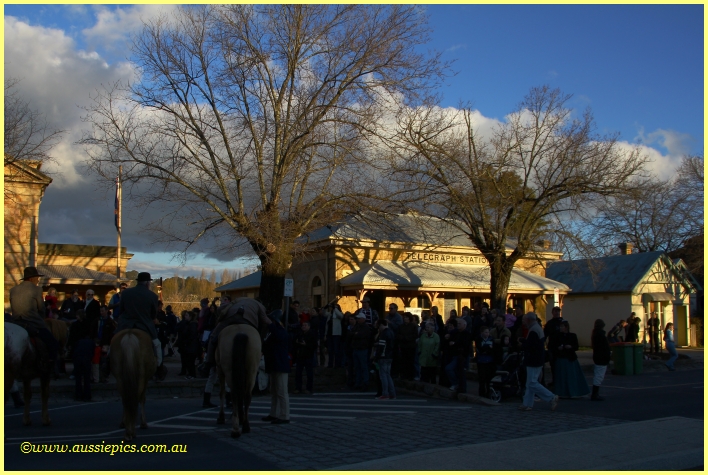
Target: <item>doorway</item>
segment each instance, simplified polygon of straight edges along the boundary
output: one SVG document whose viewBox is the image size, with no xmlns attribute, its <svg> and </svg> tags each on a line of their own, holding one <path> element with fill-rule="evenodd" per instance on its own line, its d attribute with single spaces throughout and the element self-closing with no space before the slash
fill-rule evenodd
<svg viewBox="0 0 708 475">
<path fill-rule="evenodd" d="M 687 313 L 687 307 L 683 305 L 674 305 L 674 318 L 675 338 L 677 346 L 689 346 L 688 329 L 689 328 Z"/>
<path fill-rule="evenodd" d="M 385 295 L 383 290 L 373 290 L 366 293 L 366 295 L 370 298 L 370 305 L 372 309 L 376 310 L 380 317 L 384 317 L 388 313 L 385 307 Z"/>
</svg>

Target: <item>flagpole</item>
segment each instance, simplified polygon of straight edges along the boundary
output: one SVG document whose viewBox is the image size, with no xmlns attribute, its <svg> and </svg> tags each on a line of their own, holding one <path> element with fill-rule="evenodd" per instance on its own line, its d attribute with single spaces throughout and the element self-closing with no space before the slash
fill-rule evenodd
<svg viewBox="0 0 708 475">
<path fill-rule="evenodd" d="M 116 182 L 116 202 L 115 204 L 117 236 L 117 278 L 121 279 L 121 240 L 122 218 L 122 182 L 121 184 L 122 176 L 122 164 L 119 167 L 119 173 Z"/>
</svg>

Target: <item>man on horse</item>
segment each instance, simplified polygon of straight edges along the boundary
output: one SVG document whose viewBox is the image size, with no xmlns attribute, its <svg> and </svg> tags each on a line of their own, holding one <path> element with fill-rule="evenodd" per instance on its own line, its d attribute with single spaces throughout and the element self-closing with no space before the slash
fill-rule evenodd
<svg viewBox="0 0 708 475">
<path fill-rule="evenodd" d="M 209 337 L 207 352 L 203 362 L 198 368 L 199 373 L 201 377 L 209 377 L 210 370 L 215 364 L 215 354 L 218 343 L 218 334 L 226 327 L 233 324 L 247 323 L 251 325 L 255 328 L 263 335 L 267 326 L 266 319 L 266 309 L 260 302 L 254 299 L 245 297 L 243 298 L 238 298 L 220 308 L 217 320 L 217 325 L 211 333 Z M 262 327 L 263 332 L 259 331 Z"/>
<path fill-rule="evenodd" d="M 149 334 L 151 338 L 158 366 L 155 375 L 156 381 L 162 381 L 166 376 L 167 370 L 162 361 L 162 348 L 153 320 L 157 317 L 158 305 L 158 296 L 150 290 L 151 275 L 145 271 L 138 274 L 136 286 L 121 292 L 120 307 L 120 317 L 116 332 L 127 329 L 139 329 Z"/>
<path fill-rule="evenodd" d="M 56 358 L 58 347 L 58 343 L 44 322 L 45 306 L 41 288 L 38 287 L 39 279 L 43 275 L 38 273 L 36 267 L 25 267 L 24 272 L 23 282 L 10 289 L 10 302 L 13 320 L 11 322 L 24 328 L 31 337 L 37 336 L 45 345 L 47 353 L 38 357 L 41 369 L 51 369 Z"/>
</svg>

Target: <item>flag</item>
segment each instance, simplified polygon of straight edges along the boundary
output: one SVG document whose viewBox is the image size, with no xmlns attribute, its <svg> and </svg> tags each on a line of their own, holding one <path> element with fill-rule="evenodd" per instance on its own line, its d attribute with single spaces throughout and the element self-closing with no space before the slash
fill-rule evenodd
<svg viewBox="0 0 708 475">
<path fill-rule="evenodd" d="M 121 210 L 121 186 L 120 179 L 118 176 L 116 179 L 115 208 L 114 210 L 115 218 L 115 225 L 116 229 L 120 234 L 120 228 L 121 218 L 120 214 Z"/>
</svg>

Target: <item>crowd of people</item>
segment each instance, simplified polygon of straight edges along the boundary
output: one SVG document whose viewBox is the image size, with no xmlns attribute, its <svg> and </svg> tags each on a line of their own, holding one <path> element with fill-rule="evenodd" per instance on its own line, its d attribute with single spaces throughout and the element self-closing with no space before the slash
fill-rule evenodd
<svg viewBox="0 0 708 475">
<path fill-rule="evenodd" d="M 491 381 L 510 355 L 523 355 L 523 370 L 519 374 L 525 394 L 520 409 L 531 411 L 535 397 L 550 402 L 553 410 L 560 399 L 590 395 L 593 401 L 602 401 L 599 391 L 611 356 L 610 342 L 636 342 L 640 322 L 634 313 L 617 323 L 605 334 L 605 322 L 597 319 L 592 334 L 593 359 L 595 366 L 591 391 L 577 359 L 578 340 L 557 306 L 552 309 L 552 318 L 541 328 L 542 321 L 532 312 L 524 314 L 522 307 L 507 309 L 506 313 L 491 308 L 484 302 L 475 303 L 473 308 L 463 307 L 460 315 L 453 309 L 445 319 L 434 306 L 418 315 L 408 312 L 400 313 L 397 304 L 391 303 L 386 314 L 380 317 L 367 296 L 362 299 L 360 308 L 353 312 L 343 312 L 339 304 L 331 303 L 319 308 L 301 309 L 298 300 L 292 302 L 284 315 L 278 310 L 267 317 L 264 306 L 253 299 L 238 299 L 240 305 L 234 306 L 229 297 L 202 299 L 199 306 L 175 316 L 170 305 L 165 307 L 149 289 L 150 274 L 140 272 L 136 288 L 130 289 L 123 281 L 106 306 L 100 303 L 90 288 L 82 300 L 77 289 L 59 305 L 54 288 L 50 287 L 44 299 L 37 283 L 40 276 L 34 268 L 26 268 L 24 282 L 11 290 L 12 311 L 44 341 L 51 361 L 56 358 L 57 343 L 44 325 L 44 318 L 64 320 L 70 326 L 66 352 L 75 365 L 71 378 L 76 380 L 76 400 L 91 400 L 90 383 L 105 382 L 109 371 L 108 356 L 111 339 L 120 328 L 142 328 L 151 334 L 158 363 L 157 381 L 165 378 L 164 357 L 174 356 L 177 348 L 181 359 L 180 375 L 189 380 L 200 376 L 206 379 L 203 407 L 214 407 L 210 399 L 216 376 L 214 357 L 218 333 L 229 324 L 242 322 L 251 323 L 265 339 L 263 349 L 266 372 L 270 374 L 274 409 L 269 421 L 288 421 L 287 374 L 295 365 L 295 394 L 312 394 L 314 390 L 314 366 L 345 368 L 348 388 L 367 392 L 373 383 L 378 401 L 396 399 L 394 379 L 413 380 L 442 385 L 459 392 L 467 392 L 467 372 L 473 362 L 476 366 L 480 397 L 491 397 Z M 653 313 L 647 323 L 652 351 L 660 351 L 660 321 Z M 671 371 L 677 356 L 673 335 L 673 326 L 670 322 L 664 330 L 663 338 L 671 357 L 666 364 Z M 546 382 L 543 368 L 548 362 L 553 380 Z M 137 307 L 154 309 L 143 316 Z M 6 314 L 6 320 L 16 322 L 15 316 Z M 19 396 L 12 393 L 17 406 Z"/>
<path fill-rule="evenodd" d="M 605 321 L 597 319 L 591 336 L 594 370 L 591 389 L 584 375 L 577 357 L 579 347 L 577 335 L 571 332 L 570 322 L 562 318 L 559 306 L 552 309 L 552 317 L 541 328 L 542 320 L 533 312 L 525 314 L 521 307 L 507 309 L 506 314 L 491 308 L 484 302 L 476 303 L 473 308 L 463 307 L 460 315 L 453 309 L 445 320 L 434 306 L 420 316 L 407 312 L 400 313 L 395 303 L 390 304 L 388 313 L 381 317 L 370 306 L 370 300 L 365 297 L 356 312 L 343 312 L 337 303 L 300 312 L 298 300 L 292 303 L 287 313 L 288 330 L 296 346 L 290 345 L 296 368 L 296 393 L 302 392 L 301 373 L 307 371 L 307 393 L 312 393 L 312 367 L 318 364 L 346 368 L 348 388 L 367 392 L 372 384 L 376 387 L 375 399 L 396 399 L 393 379 L 415 380 L 442 385 L 459 392 L 467 392 L 467 371 L 474 362 L 476 366 L 480 397 L 490 397 L 491 381 L 510 355 L 523 355 L 520 376 L 526 394 L 521 409 L 530 411 L 535 397 L 551 402 L 552 409 L 557 406 L 559 399 L 588 396 L 594 401 L 601 401 L 600 388 L 611 358 L 611 342 L 637 342 L 640 319 L 633 313 L 605 334 Z M 655 313 L 649 319 L 648 332 L 653 351 L 660 351 L 660 323 Z M 677 356 L 673 339 L 673 324 L 669 323 L 664 330 L 663 338 L 671 356 L 666 365 L 671 371 Z M 550 366 L 551 380 L 547 381 L 543 369 L 546 364 Z"/>
</svg>

